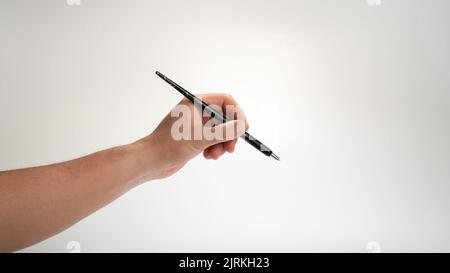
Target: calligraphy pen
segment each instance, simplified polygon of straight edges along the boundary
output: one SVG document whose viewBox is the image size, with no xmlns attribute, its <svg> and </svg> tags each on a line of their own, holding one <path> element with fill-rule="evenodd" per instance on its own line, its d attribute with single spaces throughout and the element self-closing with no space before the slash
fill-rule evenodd
<svg viewBox="0 0 450 273">
<path fill-rule="evenodd" d="M 161 73 L 156 70 L 156 75 L 157 75 L 178 91 L 190 101 L 195 105 L 201 106 L 202 110 L 209 114 L 213 118 L 224 123 L 231 120 L 233 120 L 228 117 L 223 115 L 210 106 L 205 102 L 174 82 L 170 79 Z M 245 141 L 257 149 L 266 156 L 271 157 L 279 161 L 281 159 L 271 151 L 268 147 L 258 140 L 249 134 L 250 133 L 245 132 L 245 134 L 241 136 Z"/>
</svg>

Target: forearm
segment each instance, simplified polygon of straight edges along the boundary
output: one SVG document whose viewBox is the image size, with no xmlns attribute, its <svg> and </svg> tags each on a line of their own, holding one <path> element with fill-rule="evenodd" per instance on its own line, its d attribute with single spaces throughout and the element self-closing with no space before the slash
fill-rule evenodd
<svg viewBox="0 0 450 273">
<path fill-rule="evenodd" d="M 0 172 L 0 251 L 14 251 L 43 240 L 63 230 L 122 195 L 133 187 L 144 181 L 152 179 L 157 176 L 153 171 L 158 163 L 152 161 L 158 157 L 158 149 L 153 148 L 151 143 L 136 143 L 106 150 L 78 159 L 62 163 L 47 166 L 10 171 Z M 154 163 L 154 168 L 150 167 Z"/>
</svg>

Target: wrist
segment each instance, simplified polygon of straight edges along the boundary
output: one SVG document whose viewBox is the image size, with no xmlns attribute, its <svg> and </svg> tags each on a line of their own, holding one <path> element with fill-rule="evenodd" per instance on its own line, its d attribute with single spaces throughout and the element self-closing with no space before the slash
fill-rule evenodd
<svg viewBox="0 0 450 273">
<path fill-rule="evenodd" d="M 145 138 L 130 144 L 126 146 L 130 156 L 130 160 L 132 160 L 135 167 L 136 177 L 136 186 L 144 182 L 156 179 L 157 175 L 156 174 L 157 168 L 156 164 L 158 163 L 157 158 L 158 157 L 157 152 L 154 148 L 155 145 L 153 140 Z"/>
<path fill-rule="evenodd" d="M 137 184 L 170 176 L 185 164 L 173 164 L 172 161 L 166 152 L 161 142 L 156 134 L 152 132 L 152 134 L 131 144 L 128 145 L 138 171 L 138 175 Z"/>
</svg>

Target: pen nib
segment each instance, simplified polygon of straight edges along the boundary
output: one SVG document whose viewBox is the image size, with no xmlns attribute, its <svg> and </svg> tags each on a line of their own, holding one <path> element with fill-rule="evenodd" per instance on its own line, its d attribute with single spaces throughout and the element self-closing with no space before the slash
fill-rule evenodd
<svg viewBox="0 0 450 273">
<path fill-rule="evenodd" d="M 271 153 L 271 157 L 272 157 L 278 161 L 280 161 L 280 158 L 276 155 L 273 153 Z"/>
</svg>

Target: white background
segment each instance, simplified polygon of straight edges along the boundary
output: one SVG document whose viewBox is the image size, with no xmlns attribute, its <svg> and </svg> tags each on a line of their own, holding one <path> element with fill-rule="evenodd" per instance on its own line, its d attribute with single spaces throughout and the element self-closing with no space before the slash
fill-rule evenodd
<svg viewBox="0 0 450 273">
<path fill-rule="evenodd" d="M 83 252 L 143 251 L 150 252 L 229 252 L 370 251 L 372 243 L 381 251 L 450 251 L 450 185 L 450 60 L 449 1 L 382 0 L 380 6 L 369 5 L 366 0 L 188 1 L 126 1 L 82 0 L 80 5 L 68 5 L 78 2 L 61 0 L 34 1 L 0 0 L 0 169 L 5 170 L 47 164 L 71 159 L 113 146 L 132 142 L 148 134 L 180 99 L 180 95 L 153 73 L 159 70 L 193 92 L 229 92 L 240 102 L 250 122 L 250 131 L 282 157 L 280 162 L 264 157 L 247 144 L 239 143 L 236 152 L 216 162 L 196 158 L 174 176 L 163 181 L 153 181 L 139 187 L 60 234 L 23 251 L 28 252 L 68 252 L 67 243 L 77 240 Z"/>
</svg>

